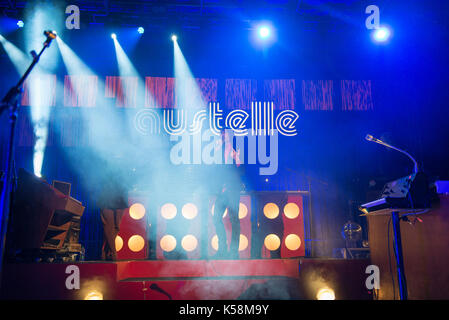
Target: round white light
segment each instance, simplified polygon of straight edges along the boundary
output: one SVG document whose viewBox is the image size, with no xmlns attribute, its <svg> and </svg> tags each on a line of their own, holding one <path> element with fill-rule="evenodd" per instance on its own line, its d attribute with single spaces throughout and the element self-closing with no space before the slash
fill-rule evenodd
<svg viewBox="0 0 449 320">
<path fill-rule="evenodd" d="M 388 40 L 390 36 L 391 33 L 389 29 L 385 27 L 379 27 L 381 28 L 376 29 L 373 34 L 373 39 L 377 42 L 384 42 Z"/>
<path fill-rule="evenodd" d="M 171 203 L 165 203 L 161 208 L 161 213 L 162 217 L 169 220 L 174 218 L 175 217 L 177 213 L 177 209 L 175 205 Z"/>
<path fill-rule="evenodd" d="M 265 38 L 269 37 L 270 33 L 270 28 L 266 26 L 261 26 L 263 27 L 259 27 L 258 33 L 261 38 Z"/>
<path fill-rule="evenodd" d="M 129 214 L 133 219 L 138 220 L 144 217 L 144 216 L 146 212 L 145 208 L 142 204 L 138 203 L 136 203 L 132 205 L 129 210 Z"/>
<path fill-rule="evenodd" d="M 323 288 L 319 290 L 316 296 L 317 300 L 335 300 L 335 294 L 333 290 L 329 288 Z"/>
</svg>

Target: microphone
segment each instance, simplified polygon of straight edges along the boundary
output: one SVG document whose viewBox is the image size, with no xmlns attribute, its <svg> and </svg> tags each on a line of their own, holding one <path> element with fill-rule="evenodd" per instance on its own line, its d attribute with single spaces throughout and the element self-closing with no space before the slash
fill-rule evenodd
<svg viewBox="0 0 449 320">
<path fill-rule="evenodd" d="M 418 173 L 418 165 L 416 161 L 410 154 L 405 151 L 391 145 L 379 139 L 373 137 L 373 135 L 369 134 L 368 133 L 365 137 L 366 140 L 368 141 L 377 143 L 382 145 L 388 148 L 395 150 L 404 154 L 414 163 L 414 173 Z"/>
<path fill-rule="evenodd" d="M 44 44 L 45 47 L 49 47 L 51 43 L 52 40 L 56 39 L 57 35 L 56 31 L 55 31 L 48 30 L 44 31 L 44 34 L 47 38 Z"/>
<path fill-rule="evenodd" d="M 44 35 L 48 37 L 48 38 L 55 39 L 56 39 L 57 35 L 57 32 L 56 31 L 46 30 L 45 32 L 44 30 Z"/>
<path fill-rule="evenodd" d="M 168 300 L 172 300 L 172 298 L 170 294 L 169 294 L 161 288 L 155 283 L 151 284 L 149 288 L 152 290 L 156 291 L 165 295 L 170 299 Z"/>
</svg>

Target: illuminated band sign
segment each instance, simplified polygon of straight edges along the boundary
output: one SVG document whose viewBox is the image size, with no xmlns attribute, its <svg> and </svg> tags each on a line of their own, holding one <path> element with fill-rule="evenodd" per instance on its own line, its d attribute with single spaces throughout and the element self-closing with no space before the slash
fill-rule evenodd
<svg viewBox="0 0 449 320">
<path fill-rule="evenodd" d="M 294 110 L 284 110 L 280 112 L 275 116 L 273 102 L 251 102 L 251 114 L 244 110 L 232 110 L 225 116 L 218 103 L 209 103 L 209 113 L 206 109 L 196 110 L 194 114 L 190 125 L 188 125 L 189 110 L 185 109 L 164 109 L 162 115 L 154 109 L 143 109 L 136 113 L 135 120 L 135 126 L 137 131 L 143 135 L 160 133 L 162 128 L 165 133 L 172 135 L 181 135 L 186 133 L 193 134 L 200 133 L 204 126 L 205 121 L 208 125 L 209 129 L 216 135 L 220 135 L 220 132 L 225 129 L 229 129 L 233 131 L 233 135 L 238 136 L 252 135 L 255 136 L 273 136 L 275 131 L 285 136 L 294 136 L 298 134 L 295 124 L 299 116 Z M 251 125 L 248 126 L 249 121 Z"/>
</svg>

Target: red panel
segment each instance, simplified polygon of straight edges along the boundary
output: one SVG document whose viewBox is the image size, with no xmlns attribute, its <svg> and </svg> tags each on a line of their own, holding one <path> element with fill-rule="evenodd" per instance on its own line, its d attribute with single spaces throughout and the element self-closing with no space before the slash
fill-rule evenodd
<svg viewBox="0 0 449 320">
<path fill-rule="evenodd" d="M 305 110 L 326 110 L 333 111 L 333 80 L 302 80 L 302 98 Z"/>
<path fill-rule="evenodd" d="M 357 110 L 362 111 L 373 110 L 373 104 L 371 88 L 371 80 L 341 80 L 342 109 L 342 110 L 349 111 Z"/>
<path fill-rule="evenodd" d="M 23 92 L 21 98 L 21 106 L 31 106 L 30 95 L 30 83 L 36 84 L 38 91 L 39 89 L 40 98 L 37 104 L 45 106 L 56 106 L 56 88 L 57 78 L 55 74 L 34 74 L 27 79 L 24 83 L 23 88 Z"/>
<path fill-rule="evenodd" d="M 277 235 L 281 239 L 280 252 L 280 257 L 283 258 L 300 257 L 305 256 L 304 222 L 303 217 L 303 200 L 301 195 L 297 193 L 277 192 L 265 192 L 261 194 L 260 193 L 258 201 L 259 212 L 258 227 L 261 238 L 261 256 L 264 258 L 272 258 L 277 257 L 273 254 L 280 251 L 271 251 L 266 248 L 264 244 L 264 240 L 267 235 L 272 233 Z M 279 216 L 272 220 L 265 217 L 263 213 L 263 209 L 266 204 L 270 202 L 276 204 L 279 209 Z M 289 250 L 285 244 L 285 238 L 290 234 L 295 234 L 299 236 L 301 245 L 297 250 Z M 293 219 L 287 218 L 284 213 L 284 207 L 289 203 L 295 203 L 299 208 L 299 215 Z"/>
<path fill-rule="evenodd" d="M 257 95 L 257 80 L 253 79 L 226 79 L 225 89 L 226 101 L 225 105 L 229 109 L 233 109 L 250 110 L 251 106 L 251 102 L 256 101 Z"/>
<path fill-rule="evenodd" d="M 157 214 L 157 226 L 156 247 L 156 259 L 161 260 L 165 259 L 164 252 L 160 246 L 160 242 L 162 237 L 166 234 L 166 230 L 167 220 L 162 217 L 161 214 L 161 205 L 158 205 Z M 179 213 L 180 212 L 176 213 L 179 214 Z"/>
<path fill-rule="evenodd" d="M 141 199 L 134 198 L 129 200 L 129 204 L 140 203 L 144 205 L 146 209 L 145 215 L 140 219 L 136 220 L 131 217 L 129 213 L 129 209 L 125 210 L 124 214 L 122 218 L 120 226 L 120 230 L 118 234 L 123 240 L 123 245 L 122 249 L 117 252 L 117 258 L 120 260 L 139 259 L 143 259 L 147 258 L 148 254 L 147 223 L 147 216 L 149 213 L 145 202 Z M 144 240 L 144 245 L 143 249 L 137 252 L 130 250 L 128 243 L 129 239 L 134 235 L 140 235 Z"/>
<path fill-rule="evenodd" d="M 96 100 L 98 92 L 98 76 L 72 75 L 66 75 L 64 81 L 64 105 L 72 107 L 94 107 L 96 104 Z"/>
<path fill-rule="evenodd" d="M 138 77 L 127 77 L 107 76 L 105 84 L 105 97 L 110 98 L 116 98 L 116 107 L 136 107 L 137 103 L 137 99 Z"/>
<path fill-rule="evenodd" d="M 295 109 L 296 94 L 295 87 L 295 79 L 277 79 L 275 80 L 264 80 L 264 101 L 270 102 L 271 101 L 273 102 L 275 110 Z"/>
<path fill-rule="evenodd" d="M 282 214 L 284 225 L 284 235 L 282 243 L 281 252 L 281 258 L 301 257 L 305 256 L 305 244 L 304 231 L 303 208 L 303 199 L 301 195 L 296 195 L 288 195 L 288 199 L 287 203 L 295 203 L 299 208 L 299 214 L 297 218 L 291 219 Z M 285 238 L 290 234 L 294 234 L 300 237 L 301 243 L 300 247 L 296 250 L 291 250 L 286 247 Z"/>
<path fill-rule="evenodd" d="M 274 276 L 279 276 L 295 278 L 299 277 L 299 259 L 272 259 L 270 260 L 191 260 L 141 261 L 129 261 L 117 262 L 118 267 L 117 272 L 117 281 L 148 278 L 186 278 L 209 277 L 229 277 L 244 276 L 251 277 Z"/>
<path fill-rule="evenodd" d="M 174 108 L 175 104 L 175 95 L 174 91 L 175 83 L 174 78 L 152 77 L 145 77 L 145 107 L 154 108 Z"/>
<path fill-rule="evenodd" d="M 248 241 L 248 245 L 246 249 L 239 252 L 239 257 L 242 259 L 247 259 L 251 258 L 251 238 L 252 234 L 251 225 L 251 198 L 249 195 L 245 195 L 240 197 L 240 203 L 244 204 L 246 206 L 247 210 L 247 214 L 244 218 L 240 219 L 240 222 L 241 234 L 247 237 Z"/>
<path fill-rule="evenodd" d="M 180 204 L 167 200 L 167 201 L 159 205 L 157 211 L 157 218 L 156 255 L 157 259 L 165 259 L 164 251 L 162 249 L 160 245 L 160 239 L 170 232 L 166 230 L 174 230 L 177 234 L 170 234 L 176 238 L 176 248 L 173 250 L 186 255 L 187 259 L 199 259 L 201 254 L 200 248 L 201 244 L 201 225 L 200 221 L 201 210 L 199 204 L 195 201 L 185 201 Z M 166 203 L 171 203 L 176 205 L 177 211 L 176 217 L 172 220 L 168 220 L 162 217 L 161 212 L 161 207 Z M 186 203 L 192 203 L 198 208 L 198 215 L 192 219 L 187 219 L 182 214 L 182 208 Z M 192 251 L 186 251 L 182 246 L 182 240 L 185 235 L 193 235 L 198 241 L 197 247 Z M 178 226 L 182 225 L 182 228 L 170 228 L 170 224 L 177 224 Z"/>
</svg>

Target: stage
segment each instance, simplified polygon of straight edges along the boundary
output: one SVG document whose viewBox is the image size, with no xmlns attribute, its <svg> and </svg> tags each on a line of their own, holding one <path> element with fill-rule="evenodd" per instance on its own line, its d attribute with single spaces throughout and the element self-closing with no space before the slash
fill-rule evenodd
<svg viewBox="0 0 449 320">
<path fill-rule="evenodd" d="M 170 300 L 177 301 L 292 300 L 310 300 L 418 300 L 449 299 L 449 182 L 448 113 L 449 89 L 448 3 L 387 1 L 371 4 L 348 0 L 274 1 L 86 1 L 66 5 L 61 1 L 8 1 L 0 6 L 0 187 L 0 300 Z"/>
<path fill-rule="evenodd" d="M 106 262 L 54 263 L 6 264 L 3 278 L 2 299 L 11 300 L 34 300 L 38 299 L 73 300 L 101 298 L 105 300 L 269 300 L 289 300 L 316 299 L 315 295 L 322 288 L 332 288 L 337 299 L 370 299 L 371 295 L 365 287 L 365 268 L 370 264 L 368 260 L 320 259 L 304 259 L 215 260 L 129 261 Z M 74 277 L 76 273 L 74 266 L 79 269 L 79 289 L 67 289 L 70 285 L 77 286 Z"/>
</svg>

